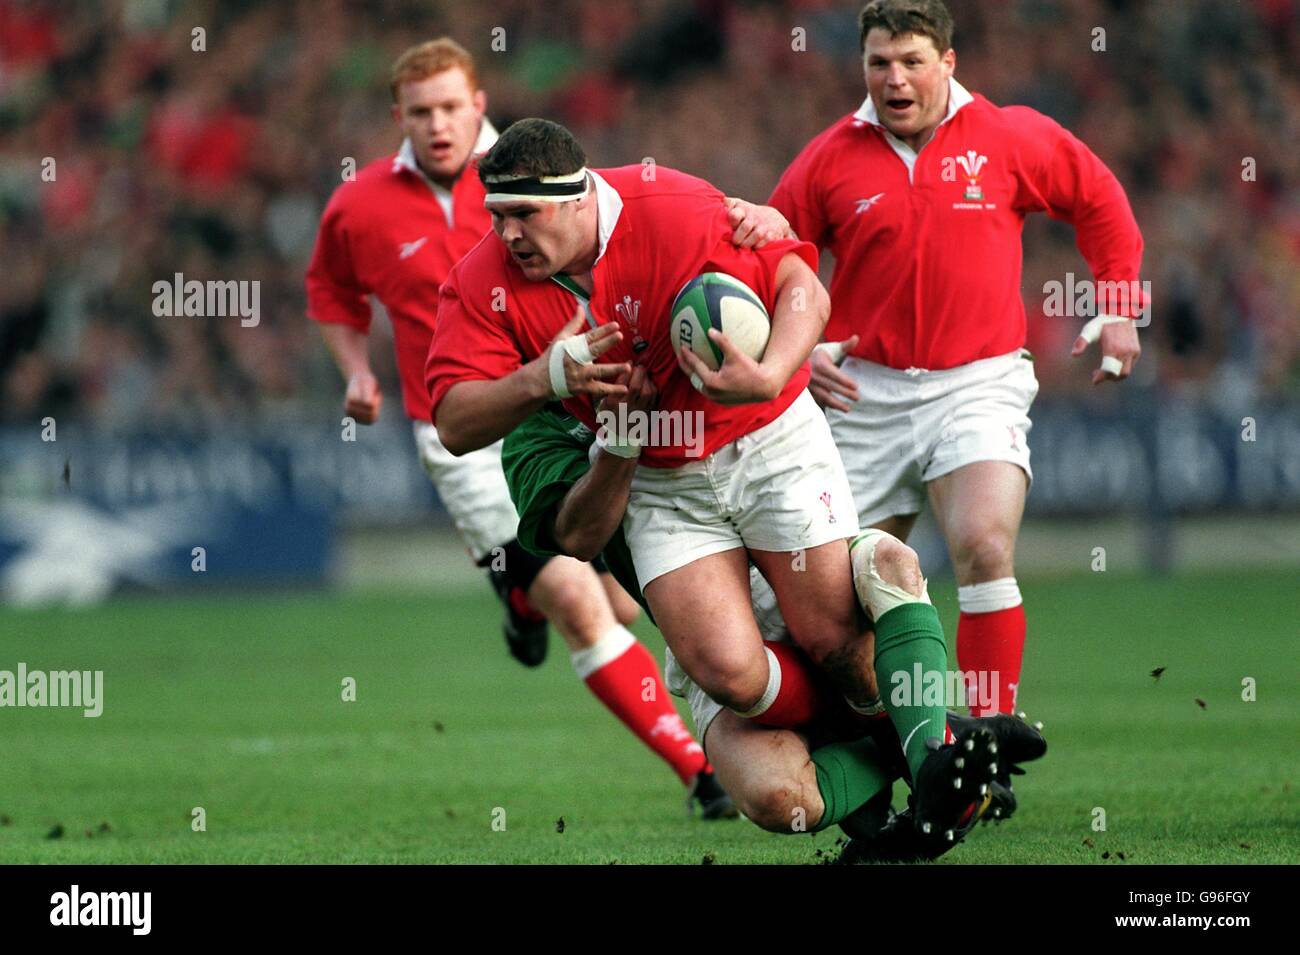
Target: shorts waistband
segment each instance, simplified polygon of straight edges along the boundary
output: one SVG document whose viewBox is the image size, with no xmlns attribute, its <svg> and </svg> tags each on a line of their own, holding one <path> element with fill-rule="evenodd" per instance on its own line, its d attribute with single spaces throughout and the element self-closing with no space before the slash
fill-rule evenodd
<svg viewBox="0 0 1300 955">
<path fill-rule="evenodd" d="M 939 378 L 971 373 L 977 374 L 984 369 L 1019 358 L 1032 359 L 1031 353 L 1026 348 L 1019 348 L 1014 351 L 943 369 L 934 370 L 918 368 L 899 369 L 854 357 L 847 358 L 845 364 L 851 361 L 860 366 L 869 368 L 872 374 L 882 378 L 903 381 L 934 380 Z"/>
</svg>

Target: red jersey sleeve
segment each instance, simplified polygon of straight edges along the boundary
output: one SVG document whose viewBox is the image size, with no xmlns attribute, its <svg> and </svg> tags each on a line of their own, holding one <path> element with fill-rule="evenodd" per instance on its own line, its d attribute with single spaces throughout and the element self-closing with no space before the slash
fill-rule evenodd
<svg viewBox="0 0 1300 955">
<path fill-rule="evenodd" d="M 781 240 L 768 243 L 759 249 L 742 249 L 734 246 L 728 238 L 719 242 L 704 265 L 700 272 L 715 271 L 727 273 L 742 281 L 752 289 L 762 301 L 770 314 L 774 311 L 776 298 L 775 278 L 781 261 L 789 253 L 797 254 L 815 273 L 818 266 L 818 252 L 812 243 L 798 240 Z"/>
<path fill-rule="evenodd" d="M 450 388 L 461 382 L 475 380 L 493 380 L 504 377 L 521 367 L 522 361 L 515 337 L 506 326 L 504 311 L 491 308 L 494 297 L 504 302 L 506 297 L 493 289 L 502 289 L 503 280 L 477 282 L 463 274 L 462 266 L 476 254 L 472 252 L 453 269 L 440 289 L 437 317 L 426 365 L 425 376 L 432 403 L 432 417 L 436 424 L 437 407 Z M 475 288 L 484 289 L 484 295 L 461 291 Z"/>
<path fill-rule="evenodd" d="M 323 217 L 306 277 L 307 311 L 310 318 L 320 322 L 349 325 L 364 333 L 368 333 L 372 312 L 367 297 L 371 291 L 357 277 L 354 268 L 347 219 L 337 197 L 329 203 Z"/>
<path fill-rule="evenodd" d="M 1112 172 L 1085 144 L 1050 118 L 1026 107 L 1009 107 L 1005 110 L 1019 134 L 1017 150 L 1021 157 L 1019 182 L 1014 205 L 1022 212 L 1042 211 L 1075 227 L 1077 248 L 1089 265 L 1097 283 L 1121 282 L 1135 291 L 1121 295 L 1122 301 L 1106 301 L 1099 295 L 1099 308 L 1106 312 L 1134 318 L 1147 304 L 1138 284 L 1143 246 L 1142 237 L 1124 190 Z"/>
<path fill-rule="evenodd" d="M 821 195 L 821 178 L 816 174 L 822 137 L 820 136 L 802 150 L 782 176 L 767 203 L 786 217 L 795 233 L 800 239 L 814 244 L 818 250 L 824 249 L 830 241 L 830 229 Z M 812 267 L 817 270 L 815 262 Z"/>
</svg>

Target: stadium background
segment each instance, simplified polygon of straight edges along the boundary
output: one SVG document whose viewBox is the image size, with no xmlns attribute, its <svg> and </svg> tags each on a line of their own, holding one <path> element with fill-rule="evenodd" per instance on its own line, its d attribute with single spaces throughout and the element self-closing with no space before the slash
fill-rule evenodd
<svg viewBox="0 0 1300 955">
<path fill-rule="evenodd" d="M 603 2 L 55 2 L 0 0 L 0 665 L 105 666 L 109 705 L 98 723 L 62 714 L 0 712 L 31 735 L 4 734 L 21 769 L 0 786 L 0 854 L 18 858 L 190 858 L 189 826 L 164 850 L 151 834 L 167 800 L 128 756 L 163 718 L 181 734 L 220 733 L 199 755 L 169 742 L 157 766 L 188 814 L 186 780 L 228 776 L 256 836 L 225 858 L 274 858 L 285 821 L 257 822 L 271 754 L 311 783 L 336 745 L 374 769 L 332 780 L 361 802 L 397 763 L 423 766 L 402 793 L 452 792 L 483 802 L 472 778 L 547 802 L 554 793 L 522 765 L 507 772 L 472 745 L 434 771 L 421 733 L 459 718 L 508 739 L 507 750 L 550 745 L 563 766 L 579 720 L 594 752 L 653 776 L 554 658 L 542 675 L 520 673 L 501 651 L 495 605 L 461 551 L 417 463 L 399 401 L 386 322 L 375 322 L 373 357 L 388 399 L 381 424 L 341 440 L 341 382 L 304 310 L 302 278 L 321 209 L 347 169 L 393 151 L 400 140 L 388 116 L 387 66 L 405 46 L 447 32 L 475 53 L 495 124 L 540 114 L 570 125 L 597 166 L 652 160 L 706 177 L 731 194 L 764 201 L 785 165 L 812 136 L 863 100 L 854 2 Z M 1026 229 L 1024 292 L 1041 389 L 1032 437 L 1036 475 L 1019 561 L 1031 616 L 1028 680 L 1098 754 L 1124 747 L 1126 722 L 1089 736 L 1099 700 L 1132 713 L 1127 682 L 1175 656 L 1233 698 L 1243 674 L 1272 675 L 1285 701 L 1264 723 L 1281 730 L 1298 716 L 1294 584 L 1300 560 L 1300 4 L 1290 0 L 1021 0 L 992 4 L 953 0 L 959 80 L 998 103 L 1028 103 L 1064 123 L 1108 163 L 1127 189 L 1145 238 L 1154 309 L 1133 381 L 1096 390 L 1067 354 L 1080 320 L 1043 315 L 1044 283 L 1090 277 L 1067 228 L 1037 216 Z M 260 321 L 155 316 L 152 284 L 184 278 L 260 282 Z M 392 693 L 355 728 L 323 703 L 306 715 L 294 693 L 317 677 L 333 688 L 349 669 L 370 666 Z M 119 814 L 117 846 L 30 841 L 70 812 L 90 827 L 101 799 Z M 1260 745 L 1253 716 L 1193 745 L 1176 772 Z M 950 625 L 956 610 L 934 529 L 923 523 L 915 539 Z M 603 787 L 590 812 L 625 794 L 629 818 L 666 814 L 667 781 L 646 811 L 631 781 L 615 783 L 590 766 Z M 1036 837 L 1009 849 L 1017 860 L 1047 853 L 1057 820 L 1045 806 Z M 731 836 L 743 858 L 806 858 L 750 835 Z M 485 851 L 473 837 L 448 835 L 429 858 L 477 859 Z M 1171 735 L 1211 693 L 1188 675 Z M 673 859 L 697 834 L 673 822 L 658 858 Z M 338 731 L 303 741 L 290 728 L 312 718 Z M 1252 769 L 1294 813 L 1268 760 Z M 404 802 L 388 831 L 425 824 Z M 1096 653 L 1126 659 L 1116 673 L 1095 670 Z M 1059 794 L 1068 803 L 1071 763 L 1059 762 Z M 209 690 L 220 699 L 197 712 L 184 701 Z M 383 850 L 405 859 L 408 843 L 386 834 Z M 563 858 L 515 847 L 497 858 Z M 96 751 L 90 770 L 52 770 Z M 1236 796 L 1238 777 L 1225 772 L 1220 794 Z M 488 692 L 497 710 L 486 716 L 473 693 Z M 614 826 L 599 851 L 623 851 Z M 107 751 L 87 740 L 115 733 Z"/>
</svg>

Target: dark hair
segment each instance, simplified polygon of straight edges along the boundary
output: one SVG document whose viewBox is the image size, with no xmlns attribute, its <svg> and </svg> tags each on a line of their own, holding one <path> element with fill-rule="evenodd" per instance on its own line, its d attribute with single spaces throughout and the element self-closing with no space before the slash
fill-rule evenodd
<svg viewBox="0 0 1300 955">
<path fill-rule="evenodd" d="M 493 146 L 478 162 L 480 177 L 494 176 L 533 177 L 573 174 L 586 165 L 586 156 L 581 146 L 566 128 L 554 122 L 537 118 L 527 118 L 515 122 L 504 131 Z"/>
<path fill-rule="evenodd" d="M 951 48 L 954 25 L 951 14 L 942 0 L 873 0 L 862 9 L 859 16 L 860 38 L 860 49 L 865 51 L 865 43 L 868 33 L 875 28 L 887 29 L 893 37 L 908 34 L 914 34 L 930 38 L 941 55 Z"/>
</svg>

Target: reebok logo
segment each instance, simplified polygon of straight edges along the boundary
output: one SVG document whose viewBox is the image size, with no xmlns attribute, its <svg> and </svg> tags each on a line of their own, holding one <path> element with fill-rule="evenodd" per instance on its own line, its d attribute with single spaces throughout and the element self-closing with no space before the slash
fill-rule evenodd
<svg viewBox="0 0 1300 955">
<path fill-rule="evenodd" d="M 407 259 L 414 255 L 427 241 L 427 235 L 411 242 L 402 243 L 399 250 L 399 258 L 403 260 Z"/>
<path fill-rule="evenodd" d="M 869 210 L 885 196 L 884 191 L 869 198 L 856 200 L 855 215 L 860 215 Z"/>
</svg>

